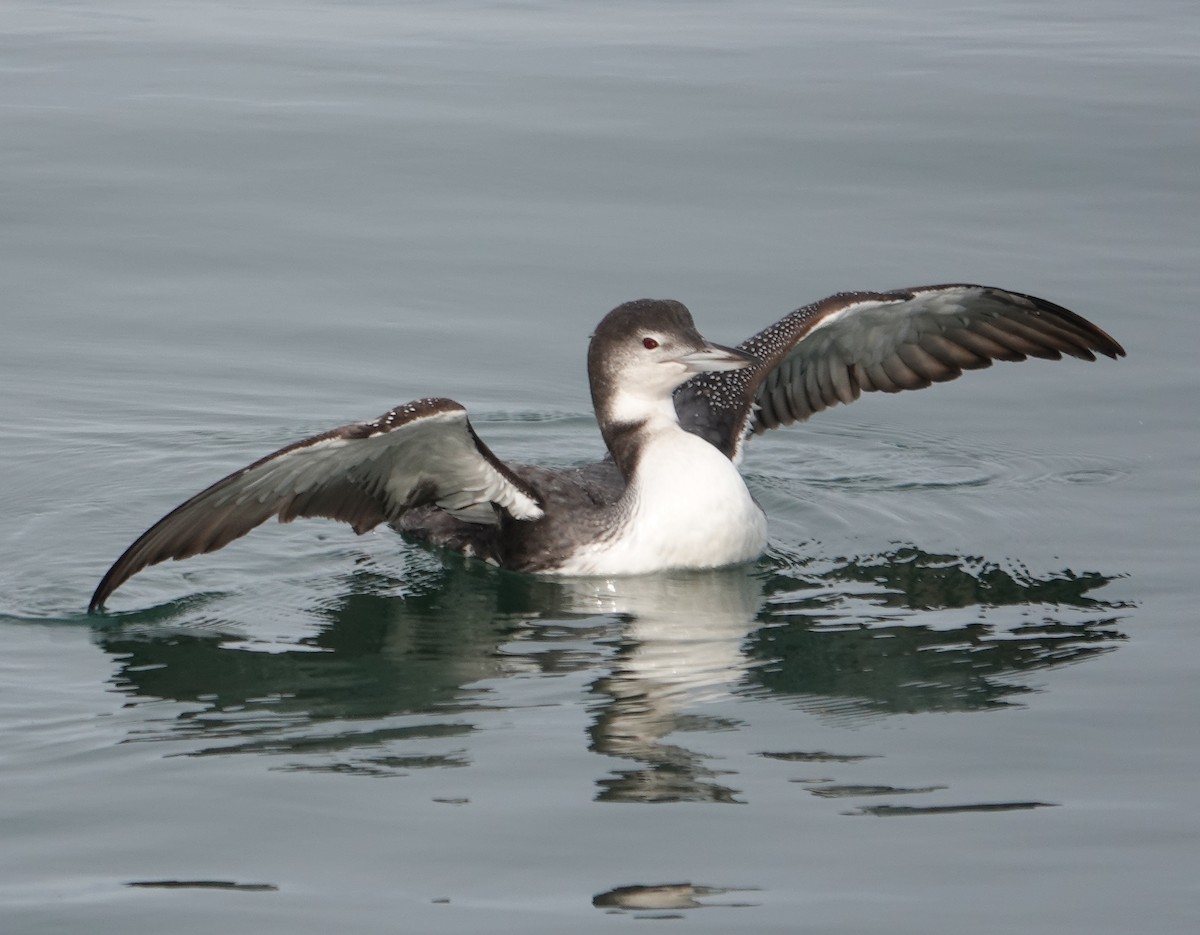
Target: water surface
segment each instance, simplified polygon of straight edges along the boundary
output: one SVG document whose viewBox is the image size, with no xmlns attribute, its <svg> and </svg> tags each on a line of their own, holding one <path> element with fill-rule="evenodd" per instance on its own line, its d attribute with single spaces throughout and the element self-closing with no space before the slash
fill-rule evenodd
<svg viewBox="0 0 1200 935">
<path fill-rule="evenodd" d="M 19 932 L 606 931 L 633 921 L 676 918 L 715 931 L 1192 933 L 1197 927 L 1196 539 L 1195 291 L 1200 18 L 1188 3 L 880 4 L 254 3 L 11 3 L 0 29 L 1 505 L 0 654 L 0 921 Z M 610 581 L 539 581 L 318 522 L 268 527 L 217 554 L 141 573 L 95 618 L 82 611 L 107 564 L 155 518 L 219 476 L 289 441 L 427 394 L 456 397 L 500 456 L 565 465 L 600 454 L 582 369 L 587 335 L 608 308 L 642 294 L 683 299 L 710 338 L 735 343 L 794 307 L 834 291 L 960 280 L 1041 294 L 1095 319 L 1128 347 L 1126 361 L 1006 364 L 924 392 L 866 399 L 752 443 L 743 470 L 771 519 L 771 551 L 750 568 Z"/>
</svg>

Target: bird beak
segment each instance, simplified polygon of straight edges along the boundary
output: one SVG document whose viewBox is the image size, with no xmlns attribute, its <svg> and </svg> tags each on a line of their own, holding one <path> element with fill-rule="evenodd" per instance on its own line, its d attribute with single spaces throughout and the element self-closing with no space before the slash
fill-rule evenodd
<svg viewBox="0 0 1200 935">
<path fill-rule="evenodd" d="M 679 356 L 676 360 L 684 365 L 687 370 L 696 373 L 715 371 L 727 371 L 746 368 L 761 363 L 757 358 L 741 350 L 707 342 L 703 348 Z"/>
</svg>

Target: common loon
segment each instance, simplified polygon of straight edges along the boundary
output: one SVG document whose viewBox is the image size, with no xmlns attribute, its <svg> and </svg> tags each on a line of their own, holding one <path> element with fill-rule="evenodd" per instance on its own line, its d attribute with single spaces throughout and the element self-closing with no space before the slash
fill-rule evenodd
<svg viewBox="0 0 1200 935">
<path fill-rule="evenodd" d="M 371 422 L 349 424 L 289 445 L 226 477 L 171 511 L 134 542 L 106 573 L 90 601 L 89 612 L 97 610 L 122 583 L 150 564 L 215 551 L 276 515 L 284 523 L 303 516 L 344 520 L 360 535 L 385 521 L 407 536 L 522 572 L 614 576 L 733 565 L 757 559 L 767 545 L 766 518 L 737 471 L 746 438 L 857 398 L 863 391 L 895 392 L 929 386 L 1003 359 L 1124 357 L 1123 347 L 1091 322 L 1046 300 L 997 288 L 949 283 L 885 292 L 842 292 L 792 312 L 732 349 L 708 341 L 697 331 L 687 307 L 673 300 L 638 300 L 621 305 L 604 317 L 589 340 L 588 375 L 595 412 L 610 458 L 567 471 L 504 463 L 476 436 L 463 406 L 446 398 L 425 398 L 401 405 Z"/>
</svg>

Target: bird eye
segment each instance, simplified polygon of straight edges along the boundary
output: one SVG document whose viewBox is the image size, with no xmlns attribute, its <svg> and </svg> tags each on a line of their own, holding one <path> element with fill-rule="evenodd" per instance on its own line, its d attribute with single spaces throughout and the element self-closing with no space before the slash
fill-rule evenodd
<svg viewBox="0 0 1200 935">
<path fill-rule="evenodd" d="M 655 339 L 651 337 L 645 337 L 642 342 L 644 347 L 649 350 L 655 349 L 659 346 L 659 342 Z"/>
</svg>

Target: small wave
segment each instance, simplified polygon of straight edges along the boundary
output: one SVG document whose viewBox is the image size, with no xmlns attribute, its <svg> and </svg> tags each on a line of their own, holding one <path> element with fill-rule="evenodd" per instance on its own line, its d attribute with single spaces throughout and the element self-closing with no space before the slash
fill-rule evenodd
<svg viewBox="0 0 1200 935">
<path fill-rule="evenodd" d="M 751 452 L 747 459 L 765 486 L 802 484 L 810 488 L 859 492 L 878 492 L 989 487 L 1026 489 L 1054 484 L 1105 484 L 1127 476 L 1129 468 L 1117 460 L 1100 456 L 1041 451 L 1035 449 L 991 448 L 975 443 L 965 443 L 940 433 L 904 431 L 884 426 L 863 426 L 852 431 L 822 427 L 778 444 L 765 454 Z"/>
</svg>

